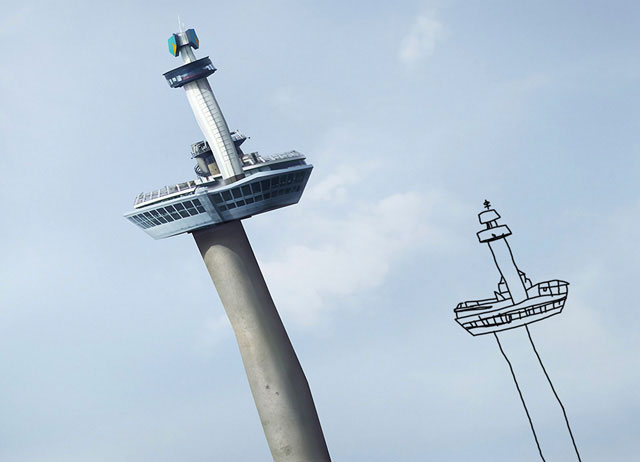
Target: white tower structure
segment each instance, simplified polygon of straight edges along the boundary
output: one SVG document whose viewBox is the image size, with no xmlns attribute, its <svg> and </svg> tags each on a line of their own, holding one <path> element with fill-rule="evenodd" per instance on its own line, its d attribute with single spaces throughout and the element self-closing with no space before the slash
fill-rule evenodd
<svg viewBox="0 0 640 462">
<path fill-rule="evenodd" d="M 251 390 L 274 462 L 330 462 L 330 457 L 307 380 L 268 289 L 240 220 L 278 208 L 298 203 L 313 167 L 306 163 L 303 155 L 295 151 L 264 158 L 257 153 L 244 154 L 239 146 L 247 139 L 237 132 L 230 132 L 207 79 L 215 70 L 209 58 L 196 59 L 192 50 L 200 46 L 193 28 L 171 35 L 168 48 L 173 55 L 182 57 L 185 64 L 164 74 L 172 88 L 184 87 L 189 102 L 206 140 L 192 145 L 192 158 L 196 159 L 197 179 L 140 194 L 134 201 L 134 209 L 124 216 L 157 240 L 187 232 L 192 233 L 233 327 Z"/>
<path fill-rule="evenodd" d="M 207 78 L 215 71 L 209 58 L 196 59 L 192 49 L 199 49 L 199 40 L 193 28 L 186 31 L 175 34 L 169 39 L 170 50 L 174 55 L 182 58 L 184 65 L 165 74 L 172 87 L 183 87 L 197 122 L 207 141 L 215 159 L 223 180 L 232 182 L 244 176 L 241 162 L 225 119 L 218 104 Z"/>
</svg>

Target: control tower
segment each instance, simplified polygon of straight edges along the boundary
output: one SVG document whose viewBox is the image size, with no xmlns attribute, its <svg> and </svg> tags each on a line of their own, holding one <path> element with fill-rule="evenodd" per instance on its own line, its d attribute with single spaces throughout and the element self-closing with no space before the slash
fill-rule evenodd
<svg viewBox="0 0 640 462">
<path fill-rule="evenodd" d="M 193 50 L 199 48 L 199 40 L 193 28 L 173 34 L 168 41 L 171 54 L 182 59 L 184 64 L 164 74 L 170 88 L 184 88 L 189 103 L 205 139 L 191 145 L 191 156 L 196 162 L 195 168 L 196 178 L 137 196 L 132 210 L 124 216 L 156 240 L 187 232 L 193 235 L 234 330 L 250 386 L 274 462 L 327 462 L 330 458 L 308 383 L 274 304 L 240 220 L 258 214 L 297 203 L 303 192 L 313 167 L 305 162 L 305 156 L 295 151 L 263 157 L 256 152 L 245 154 L 240 146 L 247 138 L 239 132 L 230 132 L 207 78 L 217 71 L 208 57 L 196 59 Z"/>
<path fill-rule="evenodd" d="M 541 459 L 549 461 L 580 460 L 580 456 L 573 436 L 565 410 L 546 371 L 533 341 L 528 325 L 561 313 L 568 294 L 568 282 L 560 280 L 551 280 L 534 284 L 517 266 L 507 239 L 512 233 L 507 225 L 499 224 L 500 215 L 485 200 L 484 209 L 479 215 L 479 221 L 485 227 L 476 234 L 480 243 L 487 243 L 500 276 L 498 289 L 492 298 L 460 302 L 454 310 L 457 322 L 468 332 L 473 335 L 493 334 L 501 352 L 508 364 L 527 416 Z"/>
</svg>

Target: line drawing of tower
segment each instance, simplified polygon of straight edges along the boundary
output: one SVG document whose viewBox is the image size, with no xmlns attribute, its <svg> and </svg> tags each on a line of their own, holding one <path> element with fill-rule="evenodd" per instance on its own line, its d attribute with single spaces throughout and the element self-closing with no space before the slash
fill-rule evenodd
<svg viewBox="0 0 640 462">
<path fill-rule="evenodd" d="M 478 214 L 479 222 L 486 227 L 477 233 L 479 242 L 487 244 L 500 275 L 500 280 L 493 298 L 460 302 L 454 310 L 457 323 L 474 336 L 493 333 L 500 351 L 507 363 L 529 423 L 541 460 L 558 461 L 581 460 L 566 411 L 545 368 L 531 335 L 528 325 L 561 313 L 568 294 L 568 282 L 560 280 L 550 280 L 534 284 L 517 266 L 507 239 L 512 233 L 508 226 L 498 223 L 500 216 L 487 199 L 483 203 L 485 210 Z M 555 438 L 566 433 L 567 438 Z"/>
<path fill-rule="evenodd" d="M 134 209 L 123 216 L 157 240 L 187 232 L 192 234 L 234 330 L 251 390 L 274 462 L 329 462 L 330 457 L 307 380 L 271 296 L 240 220 L 281 207 L 296 204 L 302 195 L 313 166 L 306 163 L 305 156 L 295 151 L 263 158 L 256 152 L 245 154 L 240 146 L 247 138 L 239 132 L 230 132 L 207 78 L 216 71 L 209 57 L 196 59 L 193 49 L 199 49 L 199 40 L 194 29 L 184 30 L 180 24 L 180 30 L 168 39 L 169 50 L 173 56 L 182 58 L 184 64 L 164 74 L 171 88 L 184 88 L 189 104 L 206 139 L 191 145 L 191 157 L 196 160 L 196 179 L 138 195 L 134 202 Z"/>
</svg>

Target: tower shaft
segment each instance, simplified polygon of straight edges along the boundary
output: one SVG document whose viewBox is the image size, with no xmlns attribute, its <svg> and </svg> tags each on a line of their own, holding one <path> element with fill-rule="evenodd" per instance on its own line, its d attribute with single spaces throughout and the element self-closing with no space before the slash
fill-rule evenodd
<svg viewBox="0 0 640 462">
<path fill-rule="evenodd" d="M 199 41 L 193 29 L 189 29 L 173 35 L 169 38 L 169 50 L 175 56 L 180 56 L 185 64 L 164 74 L 172 88 L 184 87 L 188 100 L 197 122 L 207 141 L 214 157 L 223 179 L 227 184 L 244 176 L 242 164 L 225 119 L 207 79 L 215 70 L 209 58 L 197 59 L 192 48 L 199 48 Z"/>
<path fill-rule="evenodd" d="M 330 458 L 308 383 L 270 294 L 242 225 L 240 221 L 232 221 L 193 233 L 196 242 L 234 330 L 250 386 L 274 462 L 329 462 Z"/>
<path fill-rule="evenodd" d="M 492 254 L 497 267 L 501 275 L 504 279 L 514 304 L 519 303 L 527 299 L 527 292 L 518 270 L 506 238 L 499 239 L 487 242 Z"/>
<path fill-rule="evenodd" d="M 205 77 L 183 85 L 186 95 L 197 122 L 210 147 L 223 179 L 232 181 L 244 176 L 241 162 L 234 144 L 227 124 L 208 81 Z"/>
</svg>

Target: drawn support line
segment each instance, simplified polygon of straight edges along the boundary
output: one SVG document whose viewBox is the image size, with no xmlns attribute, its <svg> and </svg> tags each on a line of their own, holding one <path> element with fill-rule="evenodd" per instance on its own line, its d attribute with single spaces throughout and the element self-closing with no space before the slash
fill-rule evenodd
<svg viewBox="0 0 640 462">
<path fill-rule="evenodd" d="M 565 408 L 557 393 L 548 373 L 537 350 L 531 335 L 529 328 L 525 324 L 525 326 L 530 342 L 541 367 L 550 386 L 552 391 L 562 410 L 563 414 L 570 437 L 577 456 L 579 461 L 581 462 L 581 458 L 575 440 L 568 418 Z"/>
<path fill-rule="evenodd" d="M 527 407 L 521 390 L 519 385 L 512 365 L 509 359 L 505 353 L 503 349 L 497 333 L 494 332 L 494 336 L 501 352 L 508 365 L 517 390 L 528 420 L 539 453 L 542 461 L 545 462 L 541 447 L 530 415 Z"/>
<path fill-rule="evenodd" d="M 564 407 L 559 398 L 542 363 L 541 358 L 531 341 L 530 333 L 525 325 L 525 329 L 515 329 L 494 333 L 500 350 L 508 365 L 532 431 L 542 461 L 556 462 L 581 461 L 568 421 Z"/>
</svg>

